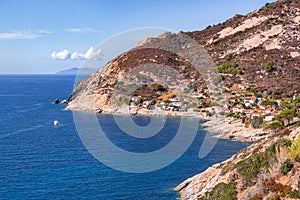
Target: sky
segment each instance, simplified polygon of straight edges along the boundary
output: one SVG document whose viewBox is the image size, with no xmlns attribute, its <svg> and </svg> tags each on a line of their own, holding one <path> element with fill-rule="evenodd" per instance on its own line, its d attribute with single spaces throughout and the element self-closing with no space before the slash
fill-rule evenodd
<svg viewBox="0 0 300 200">
<path fill-rule="evenodd" d="M 108 60 L 111 56 L 106 56 L 107 49 L 100 45 L 106 42 L 106 48 L 115 49 L 119 53 L 132 47 L 144 37 L 156 36 L 162 32 L 168 30 L 175 32 L 200 30 L 210 25 L 217 24 L 226 20 L 237 14 L 246 14 L 260 8 L 267 3 L 275 0 L 245 0 L 241 1 L 233 0 L 213 0 L 209 1 L 201 0 L 154 0 L 148 1 L 142 0 L 48 0 L 0 0 L 0 74 L 51 74 L 61 70 L 76 67 L 81 67 L 84 61 Z M 128 33 L 126 37 L 118 37 L 126 32 L 133 33 L 136 29 L 144 31 L 138 36 Z M 126 41 L 118 43 L 121 39 L 131 41 Z"/>
</svg>

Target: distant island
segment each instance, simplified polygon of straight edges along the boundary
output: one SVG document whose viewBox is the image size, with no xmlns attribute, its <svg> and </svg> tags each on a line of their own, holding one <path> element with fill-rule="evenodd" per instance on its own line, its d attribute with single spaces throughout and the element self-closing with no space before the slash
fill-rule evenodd
<svg viewBox="0 0 300 200">
<path fill-rule="evenodd" d="M 80 74 L 84 75 L 88 75 L 92 74 L 92 73 L 97 71 L 99 69 L 87 68 L 79 68 L 73 67 L 75 68 L 71 68 L 59 71 L 54 74 L 61 75 L 76 75 L 80 70 Z"/>
</svg>

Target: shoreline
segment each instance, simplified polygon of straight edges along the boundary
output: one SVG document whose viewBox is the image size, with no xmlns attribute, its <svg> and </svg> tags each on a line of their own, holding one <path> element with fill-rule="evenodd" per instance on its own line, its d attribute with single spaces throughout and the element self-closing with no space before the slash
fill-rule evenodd
<svg viewBox="0 0 300 200">
<path fill-rule="evenodd" d="M 197 112 L 191 112 L 157 111 L 142 109 L 138 110 L 138 112 L 131 112 L 127 109 L 112 109 L 108 111 L 101 111 L 101 112 L 89 109 L 81 109 L 71 108 L 66 107 L 65 109 L 67 110 L 93 113 L 103 115 L 108 115 L 131 116 L 149 116 L 178 118 L 182 117 L 197 118 L 201 118 L 201 127 L 202 129 L 216 134 L 214 137 L 233 140 L 237 140 L 243 142 L 254 142 L 259 140 L 268 138 L 271 134 L 270 130 L 256 129 L 250 127 L 246 128 L 244 124 L 242 123 L 240 119 L 236 119 L 223 117 L 208 117 L 201 113 Z"/>
<path fill-rule="evenodd" d="M 269 137 L 272 135 L 270 130 L 266 130 L 259 128 L 260 129 L 255 129 L 251 127 L 245 127 L 245 125 L 238 119 L 226 118 L 224 121 L 218 124 L 215 124 L 211 121 L 204 122 L 202 126 L 204 130 L 215 133 L 217 138 L 230 139 L 236 140 L 244 142 L 255 142 Z"/>
</svg>

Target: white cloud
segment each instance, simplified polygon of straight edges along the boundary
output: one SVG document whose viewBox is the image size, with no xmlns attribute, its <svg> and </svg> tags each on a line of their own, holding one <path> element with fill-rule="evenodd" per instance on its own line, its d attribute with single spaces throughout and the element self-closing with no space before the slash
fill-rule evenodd
<svg viewBox="0 0 300 200">
<path fill-rule="evenodd" d="M 22 39 L 33 39 L 44 36 L 48 34 L 51 34 L 55 32 L 56 31 L 53 31 L 45 29 L 41 29 L 39 30 L 16 30 L 9 32 L 0 32 L 0 40 L 5 40 Z"/>
<path fill-rule="evenodd" d="M 92 32 L 96 33 L 101 32 L 102 32 L 102 31 L 90 28 L 67 28 L 69 29 L 65 29 L 65 31 L 73 33 L 79 33 Z"/>
<path fill-rule="evenodd" d="M 68 50 L 64 49 L 65 50 L 58 52 L 54 52 L 56 51 L 52 52 L 52 53 L 50 57 L 52 58 L 50 59 L 57 60 L 66 60 L 70 58 L 70 54 Z"/>
<path fill-rule="evenodd" d="M 55 51 L 51 54 L 50 58 L 54 60 L 69 60 L 67 59 L 76 60 L 101 60 L 105 57 L 104 56 L 102 49 L 95 49 L 92 47 L 91 47 L 85 52 L 87 53 L 80 53 L 77 51 L 71 53 L 67 50 L 66 49 L 62 51 L 58 52 L 55 52 Z"/>
<path fill-rule="evenodd" d="M 56 32 L 55 30 L 41 29 L 37 31 L 37 32 L 41 34 L 46 34 L 44 35 L 48 34 L 52 34 Z"/>
<path fill-rule="evenodd" d="M 85 54 L 85 58 L 88 60 L 99 60 L 103 59 L 104 53 L 103 55 L 102 49 L 98 48 L 100 49 L 95 49 L 92 47 L 90 47 Z"/>
<path fill-rule="evenodd" d="M 41 35 L 28 32 L 29 33 L 15 32 L 8 32 L 6 33 L 0 33 L 0 39 L 4 39 L 8 40 L 15 39 L 34 39 L 40 37 L 41 37 Z"/>
<path fill-rule="evenodd" d="M 82 32 L 82 30 L 78 28 L 71 28 L 69 29 L 64 29 L 68 32 L 78 33 Z"/>
<path fill-rule="evenodd" d="M 77 51 L 73 53 L 72 53 L 70 58 L 73 60 L 84 60 L 85 59 L 85 55 L 81 53 L 78 53 Z"/>
</svg>

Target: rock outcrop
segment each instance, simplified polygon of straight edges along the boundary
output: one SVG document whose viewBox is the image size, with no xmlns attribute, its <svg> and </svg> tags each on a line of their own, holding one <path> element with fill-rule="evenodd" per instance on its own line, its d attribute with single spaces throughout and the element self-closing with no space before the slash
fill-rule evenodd
<svg viewBox="0 0 300 200">
<path fill-rule="evenodd" d="M 221 191 L 217 191 L 217 188 L 221 185 L 234 185 L 230 189 L 231 191 L 229 199 L 238 199 L 242 200 L 253 199 L 261 199 L 274 195 L 278 196 L 278 199 L 300 198 L 299 187 L 300 163 L 297 161 L 293 161 L 288 170 L 284 171 L 283 165 L 290 160 L 287 149 L 290 147 L 291 143 L 300 132 L 300 128 L 299 127 L 291 131 L 286 130 L 279 136 L 269 138 L 253 144 L 224 162 L 214 165 L 202 173 L 188 179 L 175 188 L 180 194 L 182 199 L 187 200 L 210 199 L 219 199 L 215 195 L 224 199 L 229 191 L 228 187 Z M 216 190 L 218 194 L 215 194 Z"/>
</svg>

